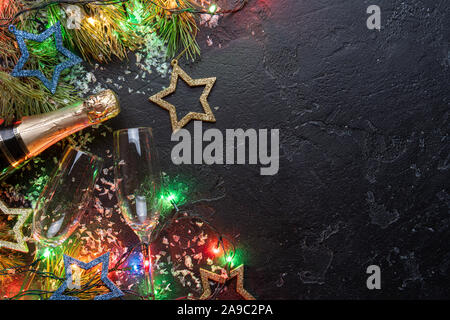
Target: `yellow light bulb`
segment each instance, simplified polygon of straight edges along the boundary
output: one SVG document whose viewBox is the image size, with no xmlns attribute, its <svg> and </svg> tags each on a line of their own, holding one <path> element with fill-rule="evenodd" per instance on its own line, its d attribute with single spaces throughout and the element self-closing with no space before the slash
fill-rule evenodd
<svg viewBox="0 0 450 320">
<path fill-rule="evenodd" d="M 96 23 L 96 19 L 92 17 L 88 17 L 87 20 L 91 25 L 94 25 Z"/>
</svg>

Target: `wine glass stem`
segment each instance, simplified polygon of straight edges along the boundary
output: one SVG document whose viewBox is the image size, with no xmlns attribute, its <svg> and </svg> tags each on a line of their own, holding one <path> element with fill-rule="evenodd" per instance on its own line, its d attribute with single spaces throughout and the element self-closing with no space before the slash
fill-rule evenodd
<svg viewBox="0 0 450 320">
<path fill-rule="evenodd" d="M 152 271 L 151 254 L 150 249 L 150 245 L 146 243 L 142 243 L 142 251 L 144 259 L 144 278 L 146 291 L 146 295 L 148 295 L 151 299 L 155 299 L 153 281 Z"/>
</svg>

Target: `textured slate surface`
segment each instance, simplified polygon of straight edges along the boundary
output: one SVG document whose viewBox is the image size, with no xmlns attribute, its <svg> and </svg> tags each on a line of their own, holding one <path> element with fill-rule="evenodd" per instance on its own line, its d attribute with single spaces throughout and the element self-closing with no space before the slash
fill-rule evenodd
<svg viewBox="0 0 450 320">
<path fill-rule="evenodd" d="M 280 128 L 280 172 L 274 177 L 260 177 L 258 166 L 204 166 L 178 167 L 215 179 L 224 178 L 227 197 L 213 205 L 218 211 L 213 222 L 232 235 L 240 234 L 240 245 L 246 249 L 246 287 L 259 298 L 294 299 L 345 298 L 449 298 L 450 239 L 449 222 L 449 78 L 449 3 L 445 1 L 333 1 L 255 0 L 243 11 L 222 20 L 218 29 L 202 29 L 200 40 L 203 49 L 201 60 L 184 69 L 193 77 L 217 76 L 218 80 L 209 99 L 217 119 L 217 124 L 204 124 L 204 128 Z M 113 127 L 152 126 L 158 139 L 164 165 L 170 167 L 170 123 L 166 111 L 124 92 L 121 96 L 124 111 L 113 123 Z M 170 102 L 186 106 L 179 109 L 180 114 L 200 107 L 194 100 L 200 92 L 181 87 Z M 371 4 L 379 4 L 382 10 L 382 31 L 369 31 L 366 26 L 366 8 Z M 365 269 L 372 264 L 380 265 L 382 272 L 382 290 L 367 291 Z M 155 78 L 147 84 L 157 91 L 169 80 Z M 213 47 L 206 46 L 206 35 L 213 39 Z M 186 128 L 193 130 L 192 122 Z"/>
</svg>

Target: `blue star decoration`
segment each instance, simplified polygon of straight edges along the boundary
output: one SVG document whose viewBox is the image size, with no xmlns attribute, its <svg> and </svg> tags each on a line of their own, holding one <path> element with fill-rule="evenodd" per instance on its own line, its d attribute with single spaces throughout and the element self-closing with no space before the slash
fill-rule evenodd
<svg viewBox="0 0 450 320">
<path fill-rule="evenodd" d="M 74 296 L 68 296 L 63 294 L 68 287 L 68 283 L 72 283 L 72 270 L 71 266 L 75 264 L 79 267 L 84 270 L 88 270 L 101 263 L 102 263 L 101 278 L 104 284 L 111 292 L 101 295 L 94 297 L 94 300 L 108 300 L 114 298 L 123 296 L 124 294 L 120 289 L 116 287 L 114 283 L 108 278 L 108 274 L 109 262 L 110 253 L 109 252 L 97 258 L 88 263 L 85 263 L 69 256 L 65 255 L 63 256 L 65 271 L 65 280 L 61 286 L 59 287 L 49 299 L 50 300 L 79 300 L 79 298 Z"/>
<path fill-rule="evenodd" d="M 54 94 L 57 86 L 60 75 L 63 70 L 81 62 L 83 60 L 77 56 L 63 46 L 63 44 L 60 21 L 56 23 L 41 34 L 34 34 L 22 31 L 16 29 L 14 25 L 10 25 L 9 29 L 15 36 L 20 50 L 22 54 L 17 64 L 10 75 L 16 77 L 29 77 L 34 76 L 40 79 L 51 93 Z M 53 33 L 54 35 L 55 44 L 58 51 L 68 58 L 68 59 L 59 64 L 55 68 L 51 81 L 48 80 L 40 70 L 22 70 L 29 57 L 29 52 L 25 43 L 25 39 L 36 41 L 41 43 L 51 36 Z"/>
</svg>

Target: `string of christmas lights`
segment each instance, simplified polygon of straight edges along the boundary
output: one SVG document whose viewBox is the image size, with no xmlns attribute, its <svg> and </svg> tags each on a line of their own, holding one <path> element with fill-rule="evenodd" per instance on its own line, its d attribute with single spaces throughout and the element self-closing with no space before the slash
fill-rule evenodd
<svg viewBox="0 0 450 320">
<path fill-rule="evenodd" d="M 2 48 L 0 56 L 0 116 L 8 125 L 21 117 L 52 111 L 80 100 L 80 94 L 71 71 L 64 71 L 54 94 L 48 91 L 40 80 L 34 77 L 14 78 L 11 74 L 21 55 L 16 39 L 8 29 L 13 24 L 19 30 L 33 34 L 43 33 L 59 21 L 61 25 L 61 31 L 64 47 L 88 62 L 108 63 L 114 59 L 126 60 L 129 52 L 148 52 L 153 38 L 157 37 L 166 46 L 162 49 L 168 58 L 172 58 L 184 48 L 187 59 L 194 60 L 200 56 L 200 48 L 196 39 L 199 28 L 206 16 L 216 16 L 215 22 L 224 14 L 237 12 L 243 8 L 248 0 L 233 0 L 230 9 L 227 8 L 227 0 L 220 1 L 194 0 L 53 0 L 34 2 L 23 0 L 2 0 L 0 7 L 0 41 Z M 60 56 L 52 43 L 48 40 L 41 43 L 31 41 L 28 45 L 30 55 L 27 65 L 28 69 L 42 72 L 46 78 L 51 77 L 51 71 L 60 61 Z"/>
<path fill-rule="evenodd" d="M 100 5 L 108 5 L 128 2 L 131 0 L 53 0 L 38 5 L 23 9 L 16 13 L 13 17 L 5 18 L 0 18 L 0 20 L 7 21 L 1 24 L 0 23 L 0 28 L 4 28 L 15 22 L 19 17 L 28 12 L 43 10 L 50 6 L 58 4 L 83 5 L 87 4 Z M 214 1 L 208 1 L 209 5 L 207 9 L 203 8 L 202 9 L 191 7 L 180 9 L 176 7 L 165 7 L 151 0 L 145 0 L 159 8 L 172 14 L 178 14 L 186 12 L 194 14 L 202 14 L 207 13 L 212 15 L 230 13 L 234 13 L 242 9 L 249 0 L 241 0 L 233 9 L 220 9 Z M 176 0 L 174 2 L 178 4 Z"/>
<path fill-rule="evenodd" d="M 172 217 L 167 219 L 160 229 L 155 233 L 152 238 L 157 239 L 160 235 L 163 232 L 173 224 L 180 221 L 197 223 L 200 222 L 209 227 L 217 236 L 217 242 L 211 249 L 215 256 L 219 256 L 222 251 L 225 258 L 225 266 L 228 273 L 229 273 L 235 256 L 236 248 L 233 240 L 222 233 L 208 221 L 199 215 L 192 212 L 179 209 L 193 206 L 193 202 L 178 207 L 174 200 L 174 196 L 169 194 L 166 198 L 174 208 Z M 44 262 L 54 254 L 51 249 L 47 247 L 43 251 L 39 257 L 29 264 L 9 267 L 0 270 L 0 276 L 10 276 L 12 272 L 16 275 L 26 273 L 32 273 L 39 277 L 54 280 L 60 283 L 67 280 L 63 277 L 58 276 L 51 272 L 41 271 L 38 267 L 39 263 Z M 100 276 L 97 274 L 88 279 L 79 289 L 74 289 L 69 292 L 71 296 L 98 295 L 105 292 L 97 289 L 102 286 Z M 108 269 L 108 273 L 120 271 L 128 271 L 139 270 L 134 266 L 122 267 L 128 260 L 133 253 L 140 246 L 139 242 L 129 250 L 125 252 L 116 259 L 114 266 Z M 24 290 L 7 299 L 16 300 L 28 296 L 36 296 L 40 298 L 47 297 L 53 294 L 55 291 L 45 290 L 30 289 Z M 149 299 L 149 295 L 143 295 L 133 290 L 125 289 L 121 289 L 122 292 L 142 300 Z M 208 299 L 215 299 L 222 290 L 226 284 L 222 283 L 217 286 Z M 143 263 L 145 268 L 149 268 L 152 263 L 146 259 Z M 227 252 L 224 239 L 233 249 Z M 175 299 L 195 299 L 191 296 L 183 296 Z M 201 199 L 194 202 L 212 201 L 213 199 Z"/>
<path fill-rule="evenodd" d="M 30 33 L 42 32 L 61 20 L 63 44 L 72 51 L 78 51 L 84 60 L 105 63 L 116 57 L 122 60 L 126 58 L 128 50 L 140 49 L 148 40 L 147 35 L 155 33 L 168 46 L 168 55 L 174 56 L 180 47 L 184 47 L 183 53 L 192 58 L 201 53 L 195 39 L 198 29 L 194 15 L 206 14 L 220 16 L 221 14 L 237 12 L 245 6 L 247 0 L 238 1 L 236 6 L 230 9 L 220 8 L 217 1 L 201 1 L 201 4 L 194 0 L 61 0 L 43 1 L 27 7 L 30 2 L 6 0 L 0 3 L 0 35 L 0 41 L 4 49 L 0 55 L 0 103 L 3 107 L 0 111 L 0 115 L 10 122 L 22 116 L 51 111 L 72 102 L 76 101 L 75 88 L 67 83 L 67 77 L 59 86 L 52 97 L 35 78 L 14 78 L 9 74 L 19 59 L 19 52 L 14 38 L 5 27 L 14 24 L 20 29 Z M 21 275 L 26 277 L 19 291 L 6 298 L 15 300 L 30 296 L 47 299 L 54 293 L 54 285 L 65 281 L 63 268 L 61 269 L 63 253 L 75 257 L 79 257 L 80 244 L 72 243 L 63 248 L 38 250 L 33 261 L 27 264 L 9 263 L 5 266 L 0 263 L 0 278 Z M 218 200 L 223 197 L 203 199 L 178 206 L 176 196 L 169 194 L 164 200 L 173 207 L 172 215 L 164 220 L 152 236 L 154 242 L 168 229 L 181 222 L 187 225 L 205 225 L 214 235 L 213 244 L 206 249 L 205 255 L 216 257 L 224 271 L 230 273 L 235 261 L 237 251 L 233 239 L 223 234 L 203 217 L 190 209 L 196 204 Z M 43 44 L 30 43 L 29 69 L 38 69 L 45 73 L 59 62 L 56 52 L 49 43 Z M 107 271 L 111 273 L 126 272 L 140 272 L 141 260 L 134 260 L 139 244 L 131 247 L 122 247 L 127 250 L 114 259 L 115 264 Z M 99 276 L 89 271 L 83 277 L 83 284 L 80 289 L 72 290 L 70 294 L 82 298 L 89 298 L 106 292 Z M 80 29 L 70 29 L 66 27 L 67 16 L 64 5 L 76 5 L 85 13 Z M 149 299 L 149 295 L 140 293 L 125 287 L 121 292 L 143 299 Z M 225 287 L 225 282 L 220 282 L 208 298 L 215 299 Z M 29 287 L 35 278 L 42 284 L 41 290 Z M 144 260 L 143 264 L 144 268 L 152 267 L 151 260 Z M 194 299 L 188 295 L 177 299 Z"/>
</svg>

